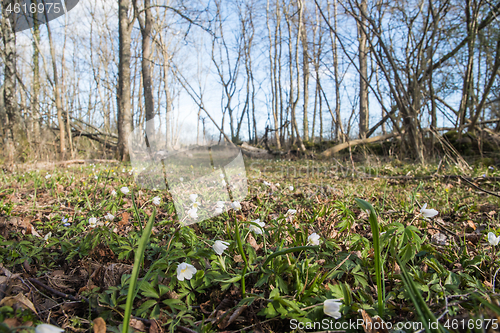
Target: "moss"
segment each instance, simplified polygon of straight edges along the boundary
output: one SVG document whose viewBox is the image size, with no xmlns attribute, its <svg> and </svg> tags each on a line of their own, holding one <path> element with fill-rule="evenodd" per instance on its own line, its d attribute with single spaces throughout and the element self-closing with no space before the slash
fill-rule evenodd
<svg viewBox="0 0 500 333">
<path fill-rule="evenodd" d="M 480 166 L 486 167 L 490 166 L 494 166 L 495 164 L 495 162 L 493 158 L 478 158 L 480 159 L 475 160 L 474 165 L 479 167 Z"/>
</svg>

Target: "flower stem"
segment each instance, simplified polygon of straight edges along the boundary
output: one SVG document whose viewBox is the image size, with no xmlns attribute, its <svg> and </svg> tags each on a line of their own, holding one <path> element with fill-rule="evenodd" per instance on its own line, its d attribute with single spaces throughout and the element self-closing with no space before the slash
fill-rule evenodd
<svg viewBox="0 0 500 333">
<path fill-rule="evenodd" d="M 236 217 L 235 219 L 236 223 L 235 224 L 236 240 L 238 245 L 238 249 L 244 261 L 245 265 L 241 275 L 241 277 L 242 298 L 246 298 L 245 283 L 245 275 L 247 270 L 248 264 L 248 262 L 244 251 L 243 248 L 240 236 L 239 225 L 238 219 Z"/>
<path fill-rule="evenodd" d="M 154 208 L 153 211 L 145 228 L 143 231 L 135 257 L 132 274 L 130 278 L 130 282 L 126 304 L 122 330 L 122 333 L 128 333 L 129 324 L 133 303 L 135 296 L 135 288 L 137 281 L 141 264 L 144 254 L 146 246 L 150 237 L 155 218 L 156 212 L 156 208 Z"/>
</svg>

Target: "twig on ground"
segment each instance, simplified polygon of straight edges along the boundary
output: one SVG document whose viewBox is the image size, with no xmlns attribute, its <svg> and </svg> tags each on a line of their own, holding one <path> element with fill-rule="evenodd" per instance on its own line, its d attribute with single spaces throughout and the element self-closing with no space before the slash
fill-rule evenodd
<svg viewBox="0 0 500 333">
<path fill-rule="evenodd" d="M 466 178 L 462 176 L 459 176 L 459 178 L 463 180 L 473 187 L 477 189 L 478 190 L 483 192 L 494 196 L 500 198 L 500 195 L 496 193 L 483 189 L 472 182 Z"/>
<path fill-rule="evenodd" d="M 29 281 L 45 289 L 55 295 L 58 296 L 69 299 L 73 301 L 82 301 L 89 302 L 87 301 L 89 300 L 84 297 L 79 298 L 72 295 L 66 294 L 62 292 L 56 290 L 46 285 L 40 281 L 34 278 L 28 278 L 28 282 Z"/>
</svg>

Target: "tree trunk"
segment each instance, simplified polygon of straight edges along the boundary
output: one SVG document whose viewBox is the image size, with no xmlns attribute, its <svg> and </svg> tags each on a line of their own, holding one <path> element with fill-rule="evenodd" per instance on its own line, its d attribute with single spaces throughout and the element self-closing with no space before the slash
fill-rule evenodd
<svg viewBox="0 0 500 333">
<path fill-rule="evenodd" d="M 143 24 L 141 24 L 142 44 L 142 71 L 144 95 L 146 122 L 149 122 L 149 127 L 154 130 L 154 124 L 152 121 L 155 115 L 153 94 L 152 89 L 151 60 L 152 55 L 151 48 L 151 35 L 152 21 L 150 4 L 150 0 L 144 0 L 144 10 L 145 16 Z"/>
<path fill-rule="evenodd" d="M 4 49 L 4 71 L 3 94 L 3 106 L 5 113 L 6 122 L 4 125 L 4 132 L 3 134 L 9 156 L 9 159 L 13 158 L 14 144 L 18 135 L 19 118 L 18 107 L 15 96 L 16 92 L 16 43 L 15 34 L 13 30 L 11 16 L 13 12 L 9 15 L 6 10 L 6 9 L 9 4 L 13 6 L 15 1 L 11 0 L 3 1 L 2 22 L 2 33 Z"/>
<path fill-rule="evenodd" d="M 365 17 L 367 9 L 367 5 L 366 0 L 362 0 L 360 10 L 362 12 L 360 21 L 358 23 L 359 54 L 360 83 L 359 108 L 360 106 L 359 121 L 359 136 L 361 139 L 366 138 L 366 134 L 368 130 L 369 124 L 368 95 L 368 86 L 367 81 L 368 77 L 367 72 L 367 37 L 365 33 L 366 30 L 360 27 L 360 25 L 366 26 L 366 21 Z"/>
<path fill-rule="evenodd" d="M 335 123 L 335 140 L 339 142 L 344 142 L 343 128 L 342 123 L 340 108 L 340 88 L 339 67 L 338 63 L 337 40 L 337 36 L 333 34 L 333 32 L 330 28 L 330 37 L 332 45 L 334 73 L 335 91 L 335 119 L 332 114 L 332 119 Z M 333 5 L 333 9 L 334 11 L 333 16 L 334 24 L 333 28 L 337 31 L 337 0 L 334 0 Z M 328 16 L 330 16 L 330 10 L 328 7 Z M 328 101 L 325 96 L 325 102 L 328 103 Z"/>
<path fill-rule="evenodd" d="M 302 2 L 301 9 L 302 16 L 301 20 L 302 24 L 301 31 L 302 53 L 303 61 L 303 79 L 304 77 L 303 87 L 304 91 L 303 92 L 303 135 L 304 141 L 309 141 L 309 132 L 308 125 L 309 127 L 308 118 L 308 113 L 309 81 L 309 58 L 308 53 L 307 32 L 304 21 L 305 3 L 300 0 L 298 0 Z"/>
<path fill-rule="evenodd" d="M 53 43 L 52 38 L 49 22 L 46 23 L 48 35 L 50 51 L 52 63 L 53 71 L 53 84 L 55 103 L 56 108 L 57 112 L 57 116 L 59 127 L 60 142 L 59 146 L 60 150 L 60 159 L 63 160 L 66 158 L 66 130 L 65 119 L 63 115 L 63 107 L 61 98 L 60 93 L 61 92 L 60 88 L 59 79 L 58 75 L 55 51 Z"/>
<path fill-rule="evenodd" d="M 132 131 L 132 121 L 130 88 L 131 88 L 130 76 L 131 38 L 131 30 L 132 24 L 129 22 L 128 15 L 130 4 L 130 0 L 119 0 L 119 56 L 117 106 L 118 106 L 118 149 L 119 159 L 126 162 L 130 159 L 128 143 L 128 139 Z"/>
<path fill-rule="evenodd" d="M 40 34 L 38 16 L 33 14 L 34 23 L 33 30 L 33 58 L 32 56 L 33 64 L 33 79 L 31 99 L 31 105 L 34 141 L 39 142 L 40 140 L 40 117 L 39 98 L 40 84 L 39 61 L 39 51 L 38 46 L 40 42 Z M 35 0 L 31 0 L 33 4 L 37 2 Z M 35 147 L 38 147 L 38 144 L 35 144 Z"/>
<path fill-rule="evenodd" d="M 473 71 L 474 57 L 474 51 L 475 37 L 477 32 L 476 29 L 476 17 L 475 10 L 471 6 L 471 0 L 466 0 L 466 17 L 467 31 L 468 35 L 475 36 L 469 39 L 467 43 L 468 49 L 468 58 L 466 70 L 464 79 L 463 83 L 462 98 L 461 98 L 458 116 L 458 133 L 461 138 L 462 131 L 465 124 L 466 124 L 467 110 L 470 106 L 470 102 L 472 98 L 473 92 L 473 83 L 474 75 Z"/>
</svg>

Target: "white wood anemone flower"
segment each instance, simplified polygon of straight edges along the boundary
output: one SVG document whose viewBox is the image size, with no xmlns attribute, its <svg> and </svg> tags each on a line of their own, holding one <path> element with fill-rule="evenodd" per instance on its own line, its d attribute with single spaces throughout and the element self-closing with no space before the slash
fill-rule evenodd
<svg viewBox="0 0 500 333">
<path fill-rule="evenodd" d="M 198 217 L 197 212 L 197 208 L 192 208 L 188 210 L 187 214 L 190 218 L 195 219 L 199 218 Z"/>
<path fill-rule="evenodd" d="M 310 235 L 307 240 L 308 240 L 308 243 L 315 246 L 318 245 L 320 245 L 320 236 L 316 233 L 314 233 Z"/>
<path fill-rule="evenodd" d="M 161 198 L 157 196 L 155 197 L 154 197 L 152 201 L 154 205 L 159 206 L 161 201 Z"/>
<path fill-rule="evenodd" d="M 234 201 L 233 203 L 232 201 L 231 207 L 236 210 L 240 210 L 241 209 L 241 205 L 240 202 L 236 201 Z"/>
<path fill-rule="evenodd" d="M 177 279 L 180 281 L 184 281 L 184 279 L 189 280 L 192 278 L 195 273 L 196 275 L 197 270 L 193 265 L 185 263 L 182 263 L 178 265 L 177 270 Z"/>
<path fill-rule="evenodd" d="M 295 215 L 297 212 L 297 210 L 293 209 L 289 209 L 285 215 L 286 216 Z"/>
<path fill-rule="evenodd" d="M 127 188 L 129 187 L 123 187 L 119 190 L 124 194 L 125 194 L 125 195 L 129 193 L 131 191 Z"/>
<path fill-rule="evenodd" d="M 433 209 L 426 209 L 427 205 L 427 203 L 425 203 L 422 207 L 420 211 L 421 214 L 427 219 L 427 218 L 431 218 L 437 215 L 438 215 L 439 212 L 437 210 Z"/>
<path fill-rule="evenodd" d="M 35 333 L 60 333 L 65 331 L 65 330 L 53 325 L 49 324 L 39 324 L 41 325 L 37 325 L 35 329 Z"/>
<path fill-rule="evenodd" d="M 217 206 L 214 212 L 216 215 L 219 215 L 223 213 L 223 209 L 218 207 Z"/>
<path fill-rule="evenodd" d="M 89 218 L 89 227 L 91 228 L 95 228 L 97 225 L 97 218 L 93 217 L 91 218 Z"/>
<path fill-rule="evenodd" d="M 488 235 L 488 242 L 493 246 L 497 246 L 500 241 L 500 236 L 496 236 L 493 232 L 489 232 Z"/>
<path fill-rule="evenodd" d="M 257 220 L 250 221 L 256 223 L 261 227 L 258 227 L 252 224 L 250 225 L 249 230 L 250 232 L 254 232 L 255 234 L 259 234 L 259 235 L 263 234 L 263 228 L 264 228 L 266 224 L 264 222 L 260 222 L 260 219 L 255 219 Z"/>
<path fill-rule="evenodd" d="M 224 241 L 218 240 L 214 242 L 213 249 L 215 251 L 217 255 L 222 255 L 224 251 L 228 248 L 229 244 L 229 243 Z"/>
<path fill-rule="evenodd" d="M 289 186 L 289 190 L 292 191 L 294 190 L 294 187 L 293 186 Z"/>
<path fill-rule="evenodd" d="M 110 213 L 107 213 L 107 215 L 105 217 L 106 220 L 109 221 L 113 221 L 115 218 L 115 216 Z"/>
<path fill-rule="evenodd" d="M 198 195 L 196 194 L 190 194 L 190 195 L 189 197 L 192 202 L 195 203 L 197 200 Z"/>
<path fill-rule="evenodd" d="M 111 194 L 112 196 L 116 196 L 117 194 L 118 193 L 114 190 L 112 190 Z"/>
<path fill-rule="evenodd" d="M 337 319 L 341 318 L 340 307 L 342 304 L 339 299 L 328 299 L 326 300 L 325 300 L 323 305 L 324 312 L 325 314 L 334 318 Z"/>
</svg>

